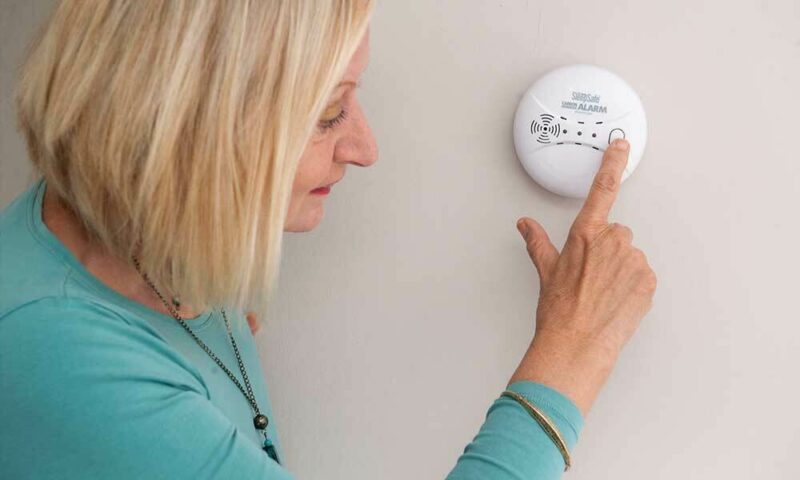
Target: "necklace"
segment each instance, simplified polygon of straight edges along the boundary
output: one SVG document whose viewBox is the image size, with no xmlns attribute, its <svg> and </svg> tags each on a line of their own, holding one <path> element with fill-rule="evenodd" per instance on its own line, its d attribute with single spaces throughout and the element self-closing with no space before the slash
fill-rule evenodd
<svg viewBox="0 0 800 480">
<path fill-rule="evenodd" d="M 142 276 L 146 282 L 161 300 L 173 316 L 198 344 L 228 376 L 236 385 L 246 398 L 255 413 L 253 420 L 254 428 L 265 437 L 261 448 L 274 460 L 280 464 L 273 442 L 267 436 L 266 428 L 269 422 L 268 417 L 260 412 L 236 343 L 224 308 L 220 308 L 229 338 L 235 354 L 246 387 L 246 391 L 238 380 L 214 353 L 210 349 L 189 327 L 174 307 L 168 303 L 149 278 L 141 269 L 137 257 L 131 256 L 137 270 Z M 180 308 L 180 302 L 177 297 L 173 297 L 172 302 L 176 308 Z"/>
</svg>

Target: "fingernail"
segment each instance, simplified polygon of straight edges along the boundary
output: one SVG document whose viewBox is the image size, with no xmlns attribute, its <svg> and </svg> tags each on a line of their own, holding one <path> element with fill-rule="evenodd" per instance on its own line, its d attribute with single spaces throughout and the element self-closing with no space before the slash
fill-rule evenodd
<svg viewBox="0 0 800 480">
<path fill-rule="evenodd" d="M 521 234 L 525 237 L 527 237 L 528 230 L 527 226 L 523 220 L 519 220 L 517 223 L 517 227 Z"/>
<path fill-rule="evenodd" d="M 629 143 L 626 139 L 619 138 L 613 141 L 613 147 L 619 150 L 624 151 L 628 149 L 629 147 Z"/>
</svg>

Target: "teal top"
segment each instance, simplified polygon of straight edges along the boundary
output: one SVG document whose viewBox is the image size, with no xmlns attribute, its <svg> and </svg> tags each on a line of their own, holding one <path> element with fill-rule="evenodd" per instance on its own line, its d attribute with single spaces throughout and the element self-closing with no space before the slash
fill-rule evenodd
<svg viewBox="0 0 800 480">
<path fill-rule="evenodd" d="M 276 448 L 278 463 L 261 450 L 263 438 L 252 425 L 253 411 L 241 391 L 173 317 L 155 311 L 125 297 L 94 277 L 43 223 L 40 209 L 46 184 L 41 178 L 16 197 L 0 215 L 0 478 L 51 479 L 241 479 L 288 480 L 294 478 L 285 462 L 277 428 L 281 420 L 274 418 L 256 344 L 240 312 L 226 312 L 259 407 L 268 418 L 267 435 Z M 456 461 L 447 480 L 559 479 L 565 466 L 559 451 L 541 428 L 515 400 L 498 395 L 488 410 L 483 425 Z M 556 390 L 535 382 L 518 381 L 509 387 L 539 406 L 557 425 L 571 450 L 584 423 L 578 407 Z M 244 384 L 218 308 L 187 320 L 188 326 Z"/>
</svg>

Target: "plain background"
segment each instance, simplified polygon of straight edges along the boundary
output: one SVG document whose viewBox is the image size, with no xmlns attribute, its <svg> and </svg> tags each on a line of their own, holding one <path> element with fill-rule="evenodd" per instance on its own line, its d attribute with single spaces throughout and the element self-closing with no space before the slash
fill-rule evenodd
<svg viewBox="0 0 800 480">
<path fill-rule="evenodd" d="M 546 1 L 522 0 L 380 1 L 372 27 L 372 56 L 360 94 L 380 146 L 380 161 L 368 170 L 351 167 L 327 200 L 324 222 L 309 234 L 287 234 L 278 300 L 258 337 L 289 467 L 300 479 L 442 479 L 478 430 L 492 401 L 499 395 L 527 347 L 533 331 L 539 281 L 514 224 L 519 216 L 540 219 L 560 246 L 581 203 L 547 193 L 526 176 L 513 152 L 511 129 L 516 102 L 535 79 L 552 68 L 573 63 L 593 63 L 614 70 L 639 91 L 649 117 L 649 144 L 639 168 L 624 185 L 611 219 L 631 226 L 660 280 L 654 304 L 586 420 L 568 479 L 799 479 L 800 317 L 798 310 L 800 159 L 796 146 L 800 125 L 800 4 L 799 0 Z M 52 5 L 48 0 L 2 0 L 0 148 L 0 205 L 5 205 L 27 185 L 29 171 L 22 140 L 15 132 L 10 97 L 14 71 L 27 40 Z"/>
</svg>

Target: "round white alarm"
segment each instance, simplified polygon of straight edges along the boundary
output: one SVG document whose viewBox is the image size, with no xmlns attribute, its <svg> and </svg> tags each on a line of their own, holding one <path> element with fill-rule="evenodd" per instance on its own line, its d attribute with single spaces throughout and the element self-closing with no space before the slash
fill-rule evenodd
<svg viewBox="0 0 800 480">
<path fill-rule="evenodd" d="M 559 195 L 576 198 L 585 198 L 602 161 L 604 151 L 615 138 L 626 138 L 630 144 L 629 159 L 621 181 L 626 180 L 636 168 L 644 152 L 647 139 L 647 122 L 642 102 L 632 87 L 617 75 L 605 69 L 590 64 L 579 64 L 558 68 L 547 73 L 534 83 L 525 94 L 516 110 L 513 133 L 516 153 L 527 173 L 544 188 Z"/>
</svg>

